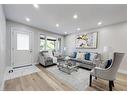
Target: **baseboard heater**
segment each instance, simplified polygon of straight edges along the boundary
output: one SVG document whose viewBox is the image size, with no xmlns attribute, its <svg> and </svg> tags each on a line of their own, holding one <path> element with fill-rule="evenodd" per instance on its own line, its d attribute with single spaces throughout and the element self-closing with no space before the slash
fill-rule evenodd
<svg viewBox="0 0 127 95">
<path fill-rule="evenodd" d="M 16 69 L 24 67 L 32 66 L 32 64 L 28 65 L 27 65 L 14 67 L 13 66 L 12 70 L 9 70 L 9 73 L 12 73 L 14 68 L 15 69 Z"/>
<path fill-rule="evenodd" d="M 15 69 L 25 67 L 32 66 L 32 64 L 28 65 L 26 65 L 14 67 L 12 68 Z"/>
</svg>

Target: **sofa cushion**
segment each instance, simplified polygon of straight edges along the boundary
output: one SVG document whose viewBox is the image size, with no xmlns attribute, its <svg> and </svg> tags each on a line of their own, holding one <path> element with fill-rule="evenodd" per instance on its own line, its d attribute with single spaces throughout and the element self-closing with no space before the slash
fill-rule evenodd
<svg viewBox="0 0 127 95">
<path fill-rule="evenodd" d="M 90 53 L 85 53 L 84 56 L 85 61 L 86 60 L 90 60 Z"/>
<path fill-rule="evenodd" d="M 76 61 L 78 59 L 74 58 L 69 58 L 73 61 Z"/>
<path fill-rule="evenodd" d="M 88 60 L 82 60 L 83 65 L 84 64 L 91 65 L 94 63 L 92 61 Z"/>
</svg>

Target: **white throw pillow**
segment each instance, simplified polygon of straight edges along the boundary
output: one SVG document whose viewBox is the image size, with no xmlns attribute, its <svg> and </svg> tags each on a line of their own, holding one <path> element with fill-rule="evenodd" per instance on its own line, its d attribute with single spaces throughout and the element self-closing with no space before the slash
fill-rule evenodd
<svg viewBox="0 0 127 95">
<path fill-rule="evenodd" d="M 90 53 L 90 60 L 93 61 L 97 56 L 97 54 L 95 53 Z"/>
<path fill-rule="evenodd" d="M 80 57 L 80 53 L 78 52 L 77 51 L 76 59 L 79 59 Z"/>
<path fill-rule="evenodd" d="M 80 59 L 83 60 L 84 60 L 84 53 L 80 53 Z"/>
<path fill-rule="evenodd" d="M 83 60 L 84 58 L 84 53 L 82 53 L 78 52 L 76 58 L 79 59 Z"/>
</svg>

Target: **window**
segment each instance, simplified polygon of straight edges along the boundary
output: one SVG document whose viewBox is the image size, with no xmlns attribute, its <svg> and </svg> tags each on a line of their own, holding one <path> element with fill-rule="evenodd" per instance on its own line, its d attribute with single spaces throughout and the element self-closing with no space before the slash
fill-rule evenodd
<svg viewBox="0 0 127 95">
<path fill-rule="evenodd" d="M 45 36 L 41 34 L 40 37 L 40 51 L 46 50 L 45 49 Z"/>
<path fill-rule="evenodd" d="M 55 49 L 56 39 L 56 38 L 51 37 L 47 37 L 46 50 L 54 50 Z"/>
<path fill-rule="evenodd" d="M 61 48 L 61 38 L 58 38 L 58 49 L 60 52 Z"/>
<path fill-rule="evenodd" d="M 47 50 L 52 50 L 56 49 L 60 50 L 61 48 L 61 38 L 58 38 L 58 41 L 56 38 L 48 36 L 46 36 L 42 34 L 40 34 L 40 51 Z M 57 46 L 56 47 L 56 45 L 57 45 Z"/>
<path fill-rule="evenodd" d="M 17 33 L 17 50 L 29 50 L 29 34 L 25 34 Z"/>
</svg>

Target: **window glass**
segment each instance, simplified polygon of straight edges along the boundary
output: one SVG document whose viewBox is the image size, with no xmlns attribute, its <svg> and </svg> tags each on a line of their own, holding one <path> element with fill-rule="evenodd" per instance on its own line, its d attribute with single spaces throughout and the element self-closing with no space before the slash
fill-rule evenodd
<svg viewBox="0 0 127 95">
<path fill-rule="evenodd" d="M 56 38 L 51 37 L 47 37 L 46 48 L 46 50 L 54 50 L 55 49 L 56 39 Z"/>
<path fill-rule="evenodd" d="M 60 52 L 61 48 L 61 38 L 58 38 L 58 49 Z"/>
</svg>

